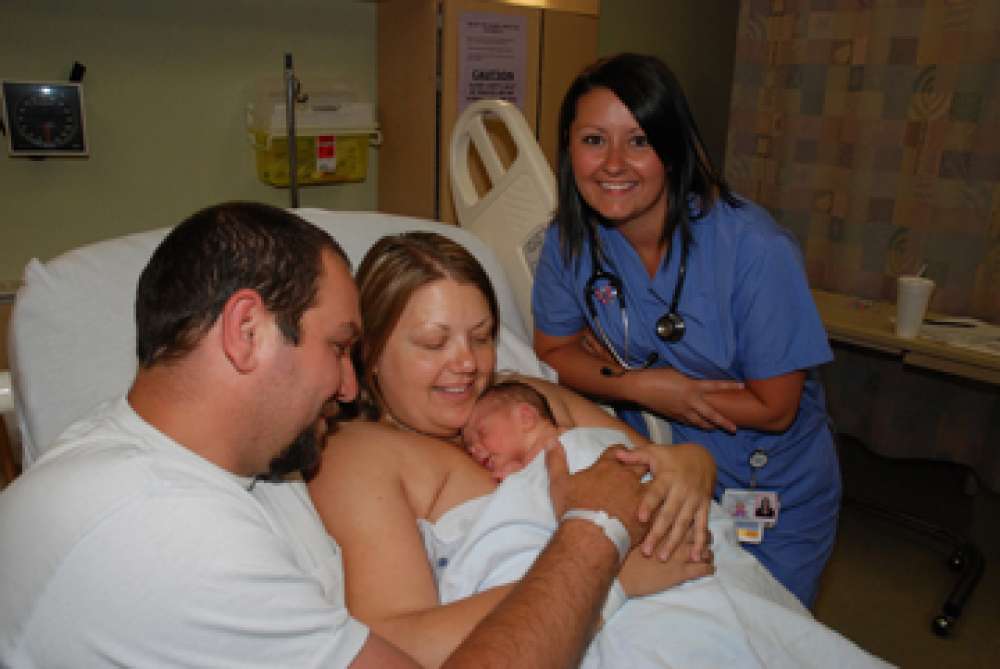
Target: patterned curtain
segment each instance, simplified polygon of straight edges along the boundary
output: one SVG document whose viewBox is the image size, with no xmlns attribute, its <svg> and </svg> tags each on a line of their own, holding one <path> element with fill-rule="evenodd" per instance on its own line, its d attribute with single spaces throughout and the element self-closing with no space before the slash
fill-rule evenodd
<svg viewBox="0 0 1000 669">
<path fill-rule="evenodd" d="M 878 299 L 895 300 L 895 276 L 921 269 L 938 283 L 931 309 L 1000 321 L 1000 0 L 742 0 L 725 172 L 735 190 L 766 206 L 801 242 L 812 287 Z"/>
</svg>

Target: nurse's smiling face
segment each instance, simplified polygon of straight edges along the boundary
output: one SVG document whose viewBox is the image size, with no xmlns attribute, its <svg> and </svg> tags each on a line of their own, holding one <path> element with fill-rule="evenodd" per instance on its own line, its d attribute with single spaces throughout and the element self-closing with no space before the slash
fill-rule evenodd
<svg viewBox="0 0 1000 669">
<path fill-rule="evenodd" d="M 626 105 L 608 88 L 595 88 L 579 98 L 569 136 L 570 158 L 576 185 L 583 199 L 596 211 L 611 222 L 631 227 L 643 227 L 647 224 L 661 229 L 667 214 L 666 173 L 663 163 L 647 140 L 645 133 Z"/>
</svg>

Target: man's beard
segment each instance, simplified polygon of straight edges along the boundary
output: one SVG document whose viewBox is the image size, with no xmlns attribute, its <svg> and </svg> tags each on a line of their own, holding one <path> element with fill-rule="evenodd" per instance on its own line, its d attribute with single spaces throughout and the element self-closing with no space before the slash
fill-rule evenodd
<svg viewBox="0 0 1000 669">
<path fill-rule="evenodd" d="M 271 480 L 279 480 L 292 473 L 299 472 L 307 479 L 315 472 L 320 460 L 320 442 L 319 427 L 315 424 L 303 430 L 293 442 L 270 462 L 269 469 L 265 477 Z"/>
</svg>

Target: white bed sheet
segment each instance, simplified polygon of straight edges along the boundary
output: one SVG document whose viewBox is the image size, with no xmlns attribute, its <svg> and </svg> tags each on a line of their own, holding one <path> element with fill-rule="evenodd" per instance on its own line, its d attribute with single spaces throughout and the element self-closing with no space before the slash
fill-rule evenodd
<svg viewBox="0 0 1000 669">
<path fill-rule="evenodd" d="M 602 667 L 712 669 L 721 667 L 793 669 L 826 668 L 880 668 L 889 666 L 818 621 L 753 556 L 738 546 L 731 517 L 713 502 L 710 519 L 717 573 L 650 596 L 630 600 L 610 619 L 591 644 L 581 666 L 587 669 Z M 453 508 L 435 523 L 418 521 L 443 604 L 452 602 L 490 588 L 515 581 L 526 572 L 557 526 L 548 496 L 548 478 L 543 455 L 538 456 L 523 470 L 507 478 L 494 493 Z M 564 436 L 572 472 L 591 465 L 604 447 L 578 430 Z"/>
</svg>

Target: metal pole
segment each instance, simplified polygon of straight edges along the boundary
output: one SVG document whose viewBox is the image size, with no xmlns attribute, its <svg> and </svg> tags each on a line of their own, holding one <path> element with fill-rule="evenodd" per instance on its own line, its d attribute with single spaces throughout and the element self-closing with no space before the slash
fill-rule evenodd
<svg viewBox="0 0 1000 669">
<path fill-rule="evenodd" d="M 291 208 L 299 208 L 299 203 L 297 176 L 297 148 L 295 118 L 295 107 L 298 96 L 298 83 L 295 77 L 292 62 L 292 54 L 287 52 L 284 56 L 284 77 L 286 89 L 286 119 L 288 158 L 290 204 Z"/>
</svg>

